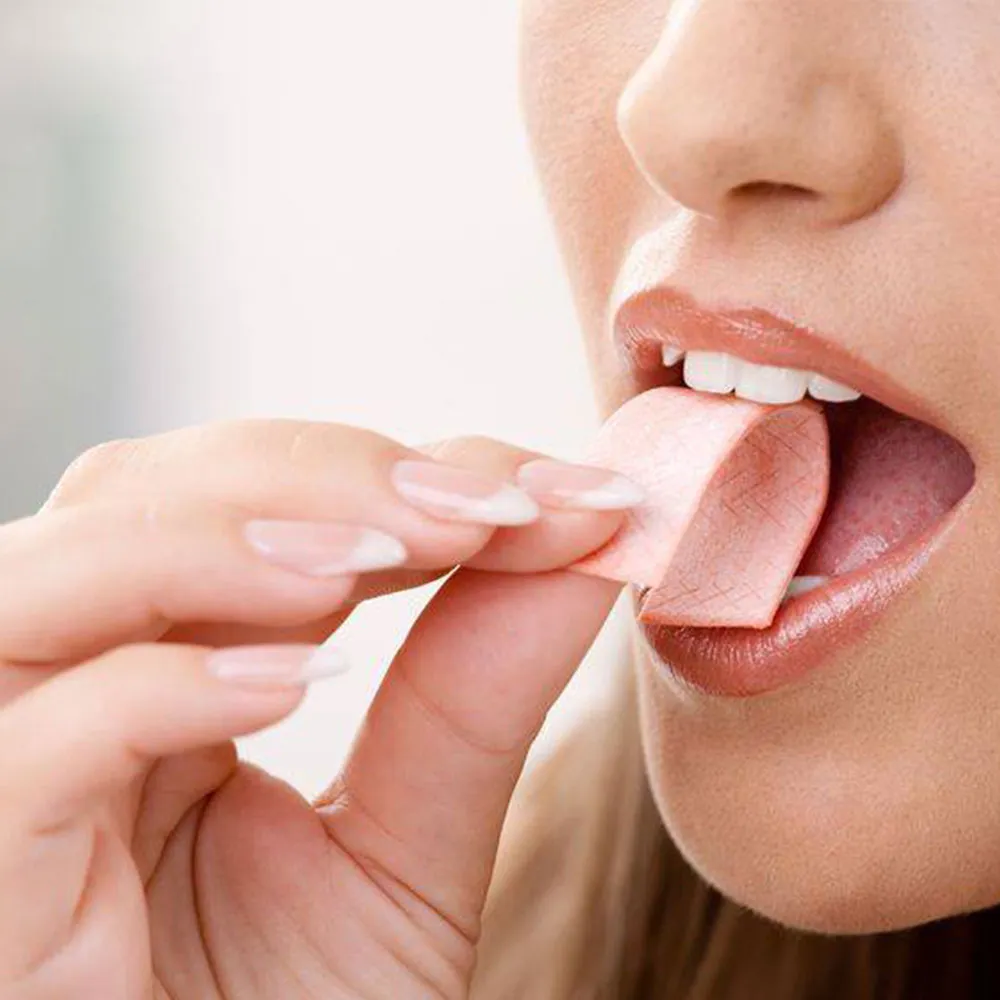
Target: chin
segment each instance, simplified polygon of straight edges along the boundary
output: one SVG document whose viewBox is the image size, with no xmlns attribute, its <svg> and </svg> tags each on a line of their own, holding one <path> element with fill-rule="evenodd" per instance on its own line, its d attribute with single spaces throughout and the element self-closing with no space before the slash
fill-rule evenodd
<svg viewBox="0 0 1000 1000">
<path fill-rule="evenodd" d="M 701 877 L 729 899 L 763 917 L 792 930 L 829 935 L 858 936 L 900 931 L 994 905 L 995 899 L 983 899 L 980 905 L 970 905 L 969 901 L 955 898 L 950 886 L 929 884 L 914 892 L 914 885 L 906 878 L 896 885 L 872 879 L 868 860 L 859 858 L 853 866 L 841 862 L 837 870 L 830 870 L 822 858 L 814 858 L 810 852 L 792 865 L 777 865 L 769 872 L 767 881 L 741 878 L 725 866 L 719 870 L 693 865 Z"/>
<path fill-rule="evenodd" d="M 795 805 L 758 797 L 753 816 L 744 809 L 739 816 L 702 801 L 665 802 L 657 795 L 665 822 L 677 846 L 694 870 L 725 897 L 769 920 L 794 930 L 831 935 L 864 935 L 901 930 L 994 905 L 1000 898 L 996 871 L 981 884 L 963 859 L 949 863 L 943 851 L 925 853 L 920 846 L 910 851 L 892 838 L 858 841 L 851 832 L 852 820 L 845 817 L 845 826 L 819 829 L 804 816 L 798 824 L 782 819 Z"/>
<path fill-rule="evenodd" d="M 1000 901 L 1000 789 L 993 749 L 1000 744 L 1000 671 L 971 625 L 999 595 L 996 586 L 973 596 L 960 582 L 978 535 L 953 539 L 961 557 L 953 567 L 937 567 L 946 578 L 954 574 L 952 590 L 925 581 L 859 643 L 794 684 L 752 698 L 711 695 L 670 670 L 647 643 L 637 656 L 641 729 L 648 780 L 663 823 L 688 863 L 725 897 L 783 926 L 823 934 L 856 935 L 895 931 L 994 906 Z M 966 608 L 967 618 L 939 606 L 948 592 Z M 975 636 L 966 649 L 956 649 L 956 636 Z M 957 622 L 955 629 L 940 629 L 938 621 Z"/>
</svg>

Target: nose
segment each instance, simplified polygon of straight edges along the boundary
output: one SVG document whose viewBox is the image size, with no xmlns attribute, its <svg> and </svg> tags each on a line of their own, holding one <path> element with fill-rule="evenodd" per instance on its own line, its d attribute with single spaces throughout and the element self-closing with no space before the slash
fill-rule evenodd
<svg viewBox="0 0 1000 1000">
<path fill-rule="evenodd" d="M 762 208 L 794 212 L 801 225 L 830 226 L 856 220 L 875 211 L 898 187 L 904 170 L 901 142 L 879 95 L 878 21 L 858 18 L 864 5 L 833 0 L 674 0 L 656 47 L 627 84 L 618 103 L 618 128 L 638 167 L 656 189 L 695 212 L 725 221 Z"/>
</svg>

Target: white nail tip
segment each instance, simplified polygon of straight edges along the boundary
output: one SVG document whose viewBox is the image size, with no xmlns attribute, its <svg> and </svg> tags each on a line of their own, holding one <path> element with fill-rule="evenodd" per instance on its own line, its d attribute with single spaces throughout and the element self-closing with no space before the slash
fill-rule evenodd
<svg viewBox="0 0 1000 1000">
<path fill-rule="evenodd" d="M 303 646 L 256 646 L 221 649 L 209 656 L 206 666 L 209 672 L 222 681 L 249 687 L 298 686 L 345 673 L 349 667 L 347 659 L 338 646 L 326 645 L 318 648 Z"/>
<path fill-rule="evenodd" d="M 408 557 L 407 549 L 399 539 L 375 529 L 364 529 L 357 545 L 351 553 L 347 561 L 349 569 L 356 572 L 365 572 L 398 567 L 404 564 Z"/>
<path fill-rule="evenodd" d="M 499 526 L 519 526 L 529 524 L 539 519 L 541 512 L 539 505 L 523 491 L 511 485 L 506 485 L 492 495 L 468 503 L 460 512 L 467 520 Z"/>
<path fill-rule="evenodd" d="M 810 379 L 808 389 L 809 395 L 820 401 L 833 402 L 851 402 L 860 398 L 862 394 L 848 386 L 837 382 L 815 373 Z"/>
<path fill-rule="evenodd" d="M 406 562 L 408 554 L 401 540 L 376 529 L 346 525 L 290 521 L 252 521 L 245 528 L 246 537 L 253 549 L 268 559 L 316 577 L 340 576 L 396 567 Z"/>
<path fill-rule="evenodd" d="M 646 493 L 639 485 L 623 476 L 616 476 L 598 488 L 585 491 L 574 496 L 572 506 L 599 511 L 627 510 L 641 505 L 646 500 Z"/>
</svg>

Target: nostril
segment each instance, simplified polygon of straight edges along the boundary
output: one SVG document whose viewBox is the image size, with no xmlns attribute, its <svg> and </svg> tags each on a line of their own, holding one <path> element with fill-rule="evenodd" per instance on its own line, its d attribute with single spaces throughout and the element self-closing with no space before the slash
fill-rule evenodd
<svg viewBox="0 0 1000 1000">
<path fill-rule="evenodd" d="M 731 191 L 731 196 L 738 200 L 790 199 L 804 201 L 812 201 L 821 197 L 820 193 L 812 189 L 785 183 L 765 181 L 752 181 L 740 185 Z"/>
</svg>

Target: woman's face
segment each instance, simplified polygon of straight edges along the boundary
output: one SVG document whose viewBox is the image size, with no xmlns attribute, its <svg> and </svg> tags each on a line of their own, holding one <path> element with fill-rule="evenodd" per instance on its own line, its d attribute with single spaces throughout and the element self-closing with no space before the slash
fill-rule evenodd
<svg viewBox="0 0 1000 1000">
<path fill-rule="evenodd" d="M 524 0 L 522 85 L 525 116 L 605 413 L 649 385 L 677 383 L 684 366 L 649 368 L 659 337 L 682 349 L 706 348 L 744 360 L 813 370 L 855 387 L 876 400 L 833 404 L 833 500 L 801 575 L 829 577 L 816 591 L 787 603 L 766 634 L 664 632 L 638 637 L 642 719 L 648 774 L 665 823 L 692 864 L 728 896 L 785 924 L 833 932 L 866 932 L 908 925 L 1000 902 L 1000 437 L 997 415 L 1000 367 L 1000 3 L 873 0 Z M 643 341 L 642 350 L 626 359 L 617 342 L 624 331 Z"/>
</svg>

